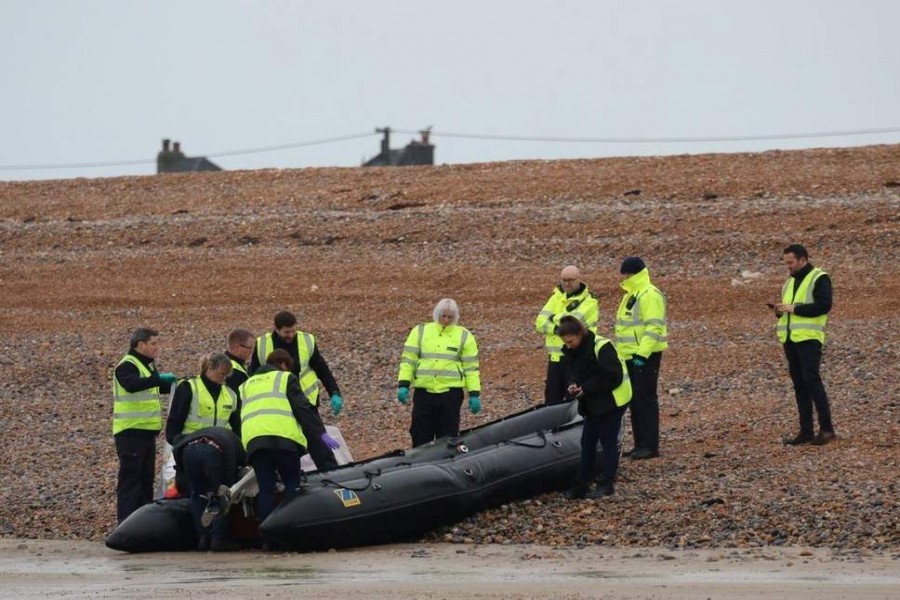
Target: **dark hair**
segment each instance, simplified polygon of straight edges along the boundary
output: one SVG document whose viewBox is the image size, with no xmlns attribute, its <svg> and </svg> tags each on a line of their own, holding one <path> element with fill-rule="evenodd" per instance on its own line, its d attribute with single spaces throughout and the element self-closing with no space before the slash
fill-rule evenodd
<svg viewBox="0 0 900 600">
<path fill-rule="evenodd" d="M 581 321 L 570 315 L 565 315 L 560 320 L 559 326 L 557 328 L 557 335 L 561 336 L 566 335 L 579 335 L 584 336 L 587 332 Z"/>
<path fill-rule="evenodd" d="M 232 346 L 239 345 L 254 337 L 253 333 L 246 329 L 242 328 L 235 328 L 227 335 L 227 345 Z"/>
<path fill-rule="evenodd" d="M 783 249 L 783 254 L 791 253 L 797 258 L 803 258 L 808 260 L 809 257 L 807 249 L 801 244 L 792 244 Z"/>
<path fill-rule="evenodd" d="M 280 367 L 284 366 L 289 371 L 293 369 L 294 361 L 288 352 L 283 349 L 275 349 L 266 357 L 266 364 L 268 365 Z"/>
<path fill-rule="evenodd" d="M 276 329 L 293 326 L 297 324 L 297 320 L 296 316 L 292 313 L 288 311 L 281 311 L 275 315 L 274 320 L 274 324 Z"/>
<path fill-rule="evenodd" d="M 139 342 L 148 342 L 150 339 L 159 335 L 158 331 L 154 329 L 145 327 L 139 327 L 133 331 L 130 340 L 130 349 L 134 350 Z"/>
</svg>

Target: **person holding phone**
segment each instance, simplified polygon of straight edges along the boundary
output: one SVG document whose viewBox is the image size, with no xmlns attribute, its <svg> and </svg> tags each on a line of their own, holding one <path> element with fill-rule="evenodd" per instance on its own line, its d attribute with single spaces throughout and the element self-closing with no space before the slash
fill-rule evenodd
<svg viewBox="0 0 900 600">
<path fill-rule="evenodd" d="M 796 446 L 805 444 L 822 445 L 830 443 L 836 437 L 832 421 L 829 401 L 820 374 L 821 359 L 825 341 L 825 328 L 833 300 L 833 285 L 828 273 L 810 264 L 807 248 L 799 244 L 791 244 L 783 250 L 783 262 L 791 275 L 782 287 L 781 301 L 777 303 L 767 303 L 777 317 L 776 332 L 779 342 L 783 345 L 795 394 L 800 424 L 799 433 L 791 438 L 785 437 L 783 441 L 786 445 Z M 813 411 L 814 407 L 818 417 L 819 431 L 814 436 Z"/>
</svg>

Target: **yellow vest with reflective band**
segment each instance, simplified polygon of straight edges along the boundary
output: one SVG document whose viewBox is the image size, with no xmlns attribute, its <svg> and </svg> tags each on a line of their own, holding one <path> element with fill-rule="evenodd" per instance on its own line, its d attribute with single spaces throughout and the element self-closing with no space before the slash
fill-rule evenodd
<svg viewBox="0 0 900 600">
<path fill-rule="evenodd" d="M 596 334 L 599 315 L 599 303 L 586 286 L 581 293 L 568 297 L 563 290 L 557 287 L 536 318 L 535 325 L 537 331 L 545 335 L 545 349 L 548 353 L 550 362 L 557 362 L 561 361 L 563 343 L 560 337 L 554 333 L 554 329 L 559 323 L 560 318 L 567 315 L 571 315 L 583 323 L 587 329 Z M 571 311 L 567 311 L 566 307 L 573 302 L 578 302 L 577 306 Z"/>
<path fill-rule="evenodd" d="M 667 348 L 667 323 L 665 298 L 661 291 L 650 283 L 649 269 L 645 269 L 624 280 L 621 285 L 626 292 L 617 310 L 615 329 L 615 344 L 618 352 L 627 360 L 636 355 L 647 357 L 656 352 L 661 352 Z M 634 301 L 630 308 L 628 305 L 633 295 Z"/>
<path fill-rule="evenodd" d="M 275 370 L 253 375 L 239 387 L 242 400 L 241 417 L 241 431 L 242 443 L 246 449 L 254 438 L 262 436 L 275 436 L 285 438 L 307 447 L 307 440 L 293 413 L 287 394 L 288 379 L 291 373 L 285 371 Z"/>
<path fill-rule="evenodd" d="M 299 361 L 299 380 L 301 390 L 312 406 L 316 406 L 319 393 L 319 382 L 315 373 L 309 366 L 309 361 L 315 348 L 315 340 L 314 335 L 297 330 L 295 341 L 297 345 Z M 271 332 L 258 338 L 256 344 L 257 357 L 260 365 L 266 364 L 266 357 L 274 350 L 273 333 Z"/>
<path fill-rule="evenodd" d="M 790 341 L 797 342 L 816 340 L 825 345 L 825 326 L 827 322 L 827 313 L 817 317 L 804 317 L 789 313 L 783 313 L 776 323 L 776 331 L 779 342 L 783 344 L 788 340 L 788 332 L 790 332 Z M 782 303 L 789 304 L 810 304 L 814 302 L 813 293 L 815 283 L 818 278 L 826 274 L 822 269 L 813 268 L 803 279 L 794 292 L 794 277 L 789 278 L 782 287 Z"/>
<path fill-rule="evenodd" d="M 229 357 L 231 363 L 234 371 L 238 371 L 248 377 L 248 374 L 244 365 L 244 364 L 234 359 Z M 265 360 L 259 363 L 261 364 L 265 364 Z"/>
<path fill-rule="evenodd" d="M 453 388 L 462 388 L 468 391 L 481 391 L 480 368 L 477 344 L 473 335 L 464 327 L 457 325 L 451 325 L 445 328 L 434 322 L 420 325 L 412 329 L 405 343 L 401 357 L 398 381 L 411 381 L 413 387 L 433 393 L 441 393 Z"/>
<path fill-rule="evenodd" d="M 213 398 L 199 376 L 189 380 L 192 394 L 189 411 L 183 427 L 183 433 L 188 434 L 206 427 L 224 427 L 230 430 L 229 418 L 236 408 L 236 394 L 226 385 L 222 385 L 217 400 Z"/>
<path fill-rule="evenodd" d="M 130 393 L 121 386 L 114 374 L 113 379 L 113 389 L 114 401 L 112 431 L 114 435 L 128 429 L 133 429 L 153 431 L 160 431 L 162 427 L 162 413 L 159 387 L 155 387 L 134 393 Z M 141 377 L 148 378 L 153 373 L 137 358 L 129 354 L 122 358 L 116 367 L 126 362 L 136 365 Z"/>
<path fill-rule="evenodd" d="M 632 388 L 624 359 L 615 346 L 613 346 L 616 351 L 617 356 L 621 366 L 623 375 L 621 384 L 613 390 L 612 394 L 617 406 L 622 407 L 629 403 L 632 397 Z M 597 335 L 595 338 L 594 352 L 599 361 L 599 353 L 602 347 L 607 343 L 612 344 L 611 340 Z"/>
</svg>

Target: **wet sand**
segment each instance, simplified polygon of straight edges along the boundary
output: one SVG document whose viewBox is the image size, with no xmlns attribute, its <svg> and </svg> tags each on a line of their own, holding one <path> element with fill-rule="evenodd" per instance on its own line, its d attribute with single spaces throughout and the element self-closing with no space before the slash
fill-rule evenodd
<svg viewBox="0 0 900 600">
<path fill-rule="evenodd" d="M 588 598 L 669 599 L 696 598 L 755 599 L 759 597 L 801 599 L 851 598 L 870 599 L 900 598 L 900 556 L 799 548 L 735 550 L 614 549 L 599 547 L 577 549 L 534 546 L 408 544 L 310 554 L 265 554 L 251 550 L 228 554 L 196 553 L 122 554 L 96 543 L 3 539 L 0 543 L 0 596 L 7 598 L 271 598 L 344 598 L 449 599 L 488 598 L 509 599 L 542 598 L 575 599 Z"/>
</svg>

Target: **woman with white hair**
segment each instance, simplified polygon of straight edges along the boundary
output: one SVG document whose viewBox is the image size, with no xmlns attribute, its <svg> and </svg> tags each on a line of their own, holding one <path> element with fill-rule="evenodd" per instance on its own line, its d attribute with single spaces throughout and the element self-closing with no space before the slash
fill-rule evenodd
<svg viewBox="0 0 900 600">
<path fill-rule="evenodd" d="M 460 411 L 465 392 L 467 392 L 469 409 L 474 415 L 480 411 L 480 375 L 477 343 L 473 334 L 459 324 L 459 307 L 453 299 L 445 298 L 437 303 L 433 311 L 433 322 L 420 324 L 412 329 L 403 348 L 399 369 L 397 398 L 404 405 L 410 400 L 410 387 L 414 388 L 412 419 L 410 430 L 413 446 L 420 446 L 441 437 L 459 434 Z"/>
</svg>

